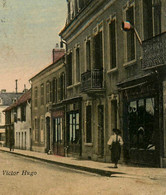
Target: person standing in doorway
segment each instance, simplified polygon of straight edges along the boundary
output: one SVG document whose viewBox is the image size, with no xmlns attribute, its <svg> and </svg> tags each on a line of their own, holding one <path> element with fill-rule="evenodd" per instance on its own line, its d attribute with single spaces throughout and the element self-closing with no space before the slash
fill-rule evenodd
<svg viewBox="0 0 166 195">
<path fill-rule="evenodd" d="M 117 166 L 119 159 L 120 161 L 121 149 L 122 144 L 123 146 L 123 141 L 121 135 L 120 137 L 121 131 L 118 129 L 113 129 L 113 133 L 114 133 L 111 137 L 110 135 L 110 139 L 109 139 L 107 144 L 109 145 L 111 152 L 111 161 L 115 164 L 114 167 L 114 168 L 118 168 L 118 166 Z"/>
</svg>

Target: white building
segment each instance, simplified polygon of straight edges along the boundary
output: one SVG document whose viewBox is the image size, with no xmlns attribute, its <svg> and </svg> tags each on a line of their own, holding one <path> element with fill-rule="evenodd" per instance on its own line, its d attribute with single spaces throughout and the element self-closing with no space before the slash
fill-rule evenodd
<svg viewBox="0 0 166 195">
<path fill-rule="evenodd" d="M 6 109 L 4 111 L 7 115 L 7 111 L 11 116 L 10 123 L 14 125 L 14 147 L 19 149 L 23 149 L 30 150 L 31 148 L 31 108 L 31 90 L 29 90 L 21 96 L 16 102 Z"/>
</svg>

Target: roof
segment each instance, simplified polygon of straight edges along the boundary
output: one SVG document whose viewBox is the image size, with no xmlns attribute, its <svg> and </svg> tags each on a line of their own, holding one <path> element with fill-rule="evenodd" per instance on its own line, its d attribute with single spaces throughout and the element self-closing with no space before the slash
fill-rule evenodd
<svg viewBox="0 0 166 195">
<path fill-rule="evenodd" d="M 3 93 L 0 93 L 0 97 L 2 100 L 2 104 L 0 105 L 7 106 L 8 106 L 12 104 L 14 99 L 18 100 L 17 99 L 24 93 L 7 92 Z"/>
<path fill-rule="evenodd" d="M 58 61 L 64 57 L 65 53 L 63 52 L 61 52 L 57 55 L 59 56 L 55 56 L 57 57 L 55 58 L 53 63 L 51 64 L 50 64 L 44 68 L 39 72 L 36 74 L 31 78 L 28 80 L 31 80 L 37 76 L 39 75 L 50 67 L 57 63 Z"/>
<path fill-rule="evenodd" d="M 12 104 L 4 110 L 2 111 L 5 112 L 9 111 L 18 106 L 25 103 L 26 102 L 31 99 L 31 89 L 29 90 L 22 95 L 16 102 Z"/>
</svg>

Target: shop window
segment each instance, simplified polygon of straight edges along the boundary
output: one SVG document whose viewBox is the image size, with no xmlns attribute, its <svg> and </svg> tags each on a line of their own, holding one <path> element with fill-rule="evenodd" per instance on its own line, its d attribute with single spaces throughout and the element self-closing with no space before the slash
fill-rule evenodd
<svg viewBox="0 0 166 195">
<path fill-rule="evenodd" d="M 34 135 L 34 141 L 37 142 L 38 140 L 38 120 L 39 119 L 35 118 L 34 123 L 34 132 L 35 130 Z"/>
<path fill-rule="evenodd" d="M 70 113 L 69 116 L 69 132 L 68 141 L 71 143 L 75 144 L 79 143 L 79 113 Z"/>
<path fill-rule="evenodd" d="M 102 38 L 102 31 L 100 31 L 96 36 L 95 34 L 94 41 L 94 52 L 95 64 L 95 68 L 98 69 L 102 69 L 103 67 L 103 53 Z"/>
<path fill-rule="evenodd" d="M 40 142 L 43 143 L 44 141 L 44 128 L 45 122 L 44 124 L 44 119 L 45 118 L 41 117 L 40 122 Z"/>
<path fill-rule="evenodd" d="M 68 86 L 72 85 L 72 76 L 73 78 L 72 71 L 72 53 L 71 53 L 67 55 L 67 74 L 68 72 L 67 80 L 67 84 Z"/>
<path fill-rule="evenodd" d="M 134 60 L 135 58 L 135 39 L 134 30 L 131 30 L 127 32 L 127 60 L 130 61 Z M 126 12 L 126 20 L 130 22 L 133 26 L 134 24 L 134 7 L 132 6 L 133 7 L 129 7 Z"/>
<path fill-rule="evenodd" d="M 91 106 L 90 105 L 86 107 L 86 143 L 92 143 L 92 136 L 91 121 L 91 116 L 92 118 L 91 113 Z"/>
<path fill-rule="evenodd" d="M 44 84 L 41 84 L 41 105 L 44 105 Z"/>
<path fill-rule="evenodd" d="M 80 50 L 78 47 L 76 50 L 76 82 L 80 82 Z"/>
<path fill-rule="evenodd" d="M 143 16 L 144 38 L 145 39 L 151 38 L 151 37 L 161 33 L 161 4 L 160 0 L 143 0 Z"/>
<path fill-rule="evenodd" d="M 145 98 L 147 99 L 142 99 L 135 101 L 129 102 L 128 107 L 128 123 L 130 139 L 130 147 L 133 148 L 144 149 L 149 150 L 147 149 L 154 150 L 155 148 L 156 143 L 155 138 L 155 111 L 154 106 L 155 108 L 154 102 L 154 98 Z"/>
<path fill-rule="evenodd" d="M 110 68 L 112 69 L 116 67 L 116 27 L 115 23 L 116 24 L 115 20 L 112 20 L 110 24 L 109 25 L 109 29 L 110 35 L 109 33 L 110 37 Z"/>
<path fill-rule="evenodd" d="M 60 142 L 61 143 L 63 138 L 62 135 L 63 137 L 62 126 L 62 118 L 55 118 L 54 123 L 54 132 L 55 130 L 54 135 L 54 142 Z"/>
</svg>

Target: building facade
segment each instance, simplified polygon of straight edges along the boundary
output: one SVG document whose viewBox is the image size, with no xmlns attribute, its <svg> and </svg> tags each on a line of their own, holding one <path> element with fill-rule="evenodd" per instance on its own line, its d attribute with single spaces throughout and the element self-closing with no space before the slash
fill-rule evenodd
<svg viewBox="0 0 166 195">
<path fill-rule="evenodd" d="M 2 91 L 1 89 L 0 96 L 0 142 L 4 145 L 9 146 L 10 135 L 12 135 L 13 139 L 14 137 L 14 133 L 10 134 L 10 130 L 6 129 L 6 123 L 5 119 L 6 117 L 4 112 L 3 111 L 12 104 L 16 102 L 18 99 L 23 93 L 13 92 L 6 92 L 6 91 L 4 88 Z"/>
<path fill-rule="evenodd" d="M 166 157 L 165 136 L 165 93 L 165 60 L 166 56 L 165 49 L 165 41 L 166 19 L 165 14 L 166 4 L 164 0 L 71 0 L 67 0 L 68 15 L 65 27 L 60 33 L 61 38 L 67 43 L 66 64 L 66 98 L 64 102 L 66 105 L 66 122 L 65 137 L 69 150 L 69 154 L 80 156 L 83 158 L 107 162 L 110 162 L 110 152 L 107 145 L 107 141 L 112 133 L 112 128 L 121 128 L 124 141 L 122 156 L 123 162 L 142 164 L 161 167 L 166 166 L 165 157 Z M 134 28 L 126 32 L 122 30 L 122 21 L 129 21 Z M 136 34 L 137 31 L 143 43 L 141 44 Z"/>
<path fill-rule="evenodd" d="M 65 114 L 65 107 L 61 104 L 65 96 L 65 68 L 64 49 L 60 49 L 56 48 L 57 49 L 53 49 L 53 63 L 41 71 L 30 79 L 32 88 L 32 150 L 42 152 L 52 152 L 59 155 L 64 155 L 64 133 L 65 117 L 64 112 Z"/>
<path fill-rule="evenodd" d="M 10 146 L 10 142 L 14 143 L 14 148 L 21 149 L 25 149 L 30 150 L 31 148 L 31 90 L 29 90 L 23 94 L 17 101 L 5 109 L 3 112 L 5 112 L 6 118 L 6 131 L 10 131 L 10 137 L 8 145 Z M 11 140 L 14 139 L 14 141 Z"/>
</svg>

